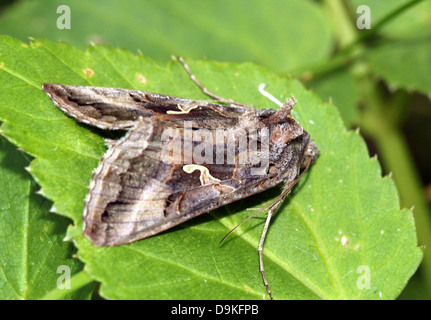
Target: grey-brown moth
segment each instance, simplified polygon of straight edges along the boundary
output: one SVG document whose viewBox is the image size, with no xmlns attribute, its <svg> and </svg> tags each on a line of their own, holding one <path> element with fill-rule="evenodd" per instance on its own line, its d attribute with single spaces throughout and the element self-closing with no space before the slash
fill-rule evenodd
<svg viewBox="0 0 431 320">
<path fill-rule="evenodd" d="M 47 83 L 43 84 L 43 88 L 57 107 L 80 122 L 108 130 L 128 130 L 123 138 L 108 141 L 108 150 L 94 172 L 84 206 L 84 234 L 95 246 L 111 246 L 124 244 L 154 235 L 199 215 L 243 198 L 256 194 L 283 183 L 283 192 L 268 208 L 267 219 L 259 246 L 259 253 L 262 276 L 268 292 L 272 298 L 263 268 L 262 247 L 271 217 L 297 180 L 301 168 L 307 168 L 317 157 L 319 150 L 303 127 L 291 117 L 291 110 L 296 101 L 292 99 L 287 100 L 279 110 L 259 109 L 219 97 L 202 86 L 193 75 L 185 62 L 180 59 L 193 81 L 215 101 L 200 101 L 153 93 L 124 89 L 77 86 Z"/>
</svg>

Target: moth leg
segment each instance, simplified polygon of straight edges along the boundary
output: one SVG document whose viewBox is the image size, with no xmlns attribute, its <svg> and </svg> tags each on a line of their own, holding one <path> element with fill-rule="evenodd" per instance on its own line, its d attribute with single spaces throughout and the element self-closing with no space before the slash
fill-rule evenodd
<svg viewBox="0 0 431 320">
<path fill-rule="evenodd" d="M 264 283 L 271 300 L 274 300 L 271 292 L 269 286 L 264 270 L 263 259 L 263 246 L 269 226 L 271 219 L 273 215 L 286 197 L 290 192 L 293 187 L 302 177 L 308 170 L 312 161 L 314 161 L 317 156 L 314 147 L 315 147 L 314 142 L 310 147 L 309 145 L 310 150 L 309 151 L 311 154 L 305 157 L 307 161 L 305 165 L 305 168 L 301 174 L 294 180 L 287 183 L 284 187 L 279 197 L 274 201 L 269 210 L 267 214 L 267 218 L 265 224 L 258 247 L 259 255 L 260 272 L 261 272 Z"/>
<path fill-rule="evenodd" d="M 272 217 L 275 212 L 282 202 L 284 198 L 279 199 L 275 205 L 269 210 L 267 214 L 267 218 L 265 224 L 260 240 L 258 249 L 259 255 L 259 262 L 260 270 L 264 284 L 271 300 L 273 300 L 273 297 L 265 274 L 263 260 L 263 246 L 269 226 Z"/>
<path fill-rule="evenodd" d="M 179 56 L 178 59 L 183 66 L 186 71 L 189 75 L 192 81 L 200 88 L 202 92 L 212 98 L 213 98 L 218 102 L 229 104 L 232 104 L 246 107 L 250 109 L 253 108 L 249 106 L 235 101 L 231 99 L 227 99 L 220 96 L 212 92 L 205 87 L 196 77 L 193 73 L 188 65 L 183 58 Z"/>
</svg>

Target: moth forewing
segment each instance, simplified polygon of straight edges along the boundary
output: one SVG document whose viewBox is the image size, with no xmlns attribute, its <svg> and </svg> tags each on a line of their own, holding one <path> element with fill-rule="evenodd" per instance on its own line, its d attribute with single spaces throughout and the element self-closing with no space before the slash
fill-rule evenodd
<svg viewBox="0 0 431 320">
<path fill-rule="evenodd" d="M 85 224 L 84 234 L 96 245 L 107 246 L 124 244 L 156 234 L 203 213 L 268 189 L 282 182 L 293 180 L 299 170 L 303 154 L 309 140 L 309 135 L 304 133 L 287 142 L 289 150 L 280 162 L 280 155 L 273 153 L 281 147 L 272 145 L 281 141 L 285 144 L 285 138 L 279 136 L 281 128 L 275 129 L 273 122 L 260 120 L 261 129 L 266 128 L 274 134 L 268 143 L 273 155 L 268 158 L 271 165 L 264 169 L 265 175 L 252 175 L 253 169 L 259 168 L 260 163 L 254 165 L 250 162 L 229 164 L 225 163 L 217 163 L 216 154 L 212 156 L 210 163 L 185 163 L 184 156 L 176 163 L 164 162 L 162 154 L 168 143 L 164 143 L 161 138 L 167 129 L 178 130 L 179 146 L 188 145 L 186 128 L 178 127 L 177 115 L 172 115 L 167 118 L 144 118 L 119 141 L 111 145 L 94 173 L 85 206 L 84 220 Z M 239 117 L 234 121 L 230 118 L 220 117 L 219 124 L 230 131 L 232 135 L 238 137 L 245 133 L 245 128 L 259 113 Z M 219 129 L 214 128 L 213 121 L 195 120 L 195 126 L 214 135 Z M 236 160 L 241 159 L 242 149 L 236 148 Z M 202 142 L 213 149 L 212 140 Z"/>
<path fill-rule="evenodd" d="M 287 186 L 269 210 L 271 216 L 296 181 L 300 169 L 314 161 L 319 152 L 317 146 L 311 141 L 308 133 L 291 117 L 290 112 L 297 100 L 288 100 L 279 110 L 259 109 L 219 97 L 203 87 L 194 77 L 185 62 L 181 60 L 192 78 L 206 94 L 226 104 L 213 103 L 127 89 L 73 86 L 57 84 L 44 84 L 43 88 L 57 107 L 80 122 L 106 129 L 125 129 L 129 130 L 122 139 L 107 142 L 108 150 L 101 160 L 93 175 L 85 202 L 84 217 L 84 234 L 95 246 L 110 246 L 124 244 L 154 235 L 199 215 L 238 200 L 264 191 L 281 183 Z M 261 252 L 270 217 L 269 217 L 259 245 L 262 276 L 268 292 L 272 298 L 264 272 Z"/>
</svg>

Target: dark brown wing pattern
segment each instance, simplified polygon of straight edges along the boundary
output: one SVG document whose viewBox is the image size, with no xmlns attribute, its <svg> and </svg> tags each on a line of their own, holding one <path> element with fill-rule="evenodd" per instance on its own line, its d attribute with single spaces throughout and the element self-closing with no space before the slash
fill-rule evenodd
<svg viewBox="0 0 431 320">
<path fill-rule="evenodd" d="M 258 110 L 236 105 L 229 106 L 131 90 L 93 87 L 80 87 L 51 84 L 44 84 L 43 88 L 59 108 L 79 121 L 106 129 L 130 129 L 122 139 L 111 143 L 94 174 L 85 203 L 84 218 L 84 233 L 95 245 L 102 246 L 118 245 L 151 236 L 203 213 L 245 197 L 261 192 L 278 184 L 293 181 L 299 172 L 310 137 L 290 116 L 290 110 Z M 259 174 L 253 174 L 253 169 L 263 164 L 254 162 L 249 153 L 249 149 L 235 141 L 231 161 L 227 161 L 228 138 L 216 139 L 222 128 L 222 134 L 236 138 L 246 135 L 246 147 L 255 144 L 258 150 L 267 150 L 269 158 Z M 250 129 L 267 132 L 266 136 L 248 135 Z M 202 150 L 212 155 L 202 163 L 202 153 L 194 150 Z M 203 132 L 202 139 L 195 140 L 194 135 Z M 219 150 L 223 151 L 220 158 Z"/>
</svg>

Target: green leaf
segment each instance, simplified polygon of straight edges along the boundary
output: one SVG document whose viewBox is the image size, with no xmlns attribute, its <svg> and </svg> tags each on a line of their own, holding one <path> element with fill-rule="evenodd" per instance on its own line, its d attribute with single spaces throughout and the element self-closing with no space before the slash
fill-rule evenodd
<svg viewBox="0 0 431 320">
<path fill-rule="evenodd" d="M 92 172 L 105 150 L 102 139 L 107 133 L 78 123 L 55 108 L 39 86 L 44 82 L 129 88 L 196 99 L 207 99 L 193 83 L 177 60 L 162 68 L 143 56 L 136 56 L 126 51 L 103 46 L 93 46 L 82 52 L 68 45 L 39 40 L 32 41 L 28 46 L 10 37 L 0 37 L 0 117 L 4 122 L 0 132 L 36 158 L 29 169 L 48 197 L 54 201 L 56 210 L 74 220 L 74 227 L 69 228 L 68 237 L 73 239 L 89 274 L 102 283 L 100 293 L 104 297 L 112 299 L 262 299 L 266 294 L 258 267 L 257 247 L 264 221 L 263 217 L 252 219 L 238 229 L 220 246 L 219 241 L 232 228 L 251 213 L 245 209 L 263 206 L 274 198 L 281 189 L 276 188 L 201 216 L 159 235 L 123 246 L 103 248 L 95 247 L 81 235 L 83 202 Z M 413 217 L 411 210 L 400 210 L 397 192 L 391 179 L 382 177 L 377 159 L 369 159 L 365 144 L 357 133 L 346 131 L 335 107 L 331 103 L 323 104 L 316 95 L 308 91 L 296 80 L 279 76 L 251 63 L 233 64 L 204 61 L 188 61 L 199 80 L 218 95 L 261 107 L 277 107 L 258 92 L 258 85 L 266 82 L 268 91 L 281 100 L 294 94 L 298 101 L 293 114 L 311 135 L 321 150 L 321 154 L 309 173 L 300 182 L 279 211 L 270 227 L 264 250 L 265 268 L 275 299 L 393 299 L 400 293 L 420 262 L 422 253 L 417 244 Z M 371 278 L 369 289 L 360 289 L 364 275 L 361 266 L 369 267 Z"/>
<path fill-rule="evenodd" d="M 312 79 L 307 83 L 307 87 L 315 91 L 322 100 L 330 100 L 338 109 L 347 128 L 357 121 L 357 115 L 358 111 L 357 104 L 360 98 L 359 91 L 350 70 L 346 68 L 335 70 L 323 76 Z"/>
<path fill-rule="evenodd" d="M 57 286 L 57 282 L 64 285 L 62 276 L 66 275 L 66 268 L 71 275 L 82 269 L 82 263 L 71 257 L 74 251 L 73 245 L 63 241 L 69 221 L 63 217 L 49 213 L 51 202 L 36 194 L 36 185 L 24 168 L 29 162 L 13 145 L 0 138 L 0 275 L 0 299 L 38 299 Z M 92 289 L 92 286 L 70 293 L 66 288 L 64 298 L 69 299 L 87 298 Z"/>
<path fill-rule="evenodd" d="M 417 4 L 407 10 L 388 23 L 380 30 L 379 34 L 382 39 L 374 47 L 370 47 L 367 53 L 368 61 L 372 71 L 375 75 L 384 79 L 392 89 L 405 89 L 409 91 L 418 91 L 427 95 L 431 95 L 431 80 L 429 73 L 431 66 L 431 0 L 427 0 Z M 353 6 L 366 5 L 370 7 L 371 17 L 371 28 L 386 15 L 407 2 L 406 0 L 393 0 L 371 1 L 353 0 Z"/>
<path fill-rule="evenodd" d="M 375 74 L 381 77 L 388 83 L 391 88 L 395 89 L 402 88 L 411 91 L 418 91 L 427 95 L 431 96 L 431 78 L 429 73 L 431 69 L 431 33 L 430 36 L 423 39 L 414 39 L 388 43 L 375 48 L 368 53 L 369 62 L 372 69 Z"/>
<path fill-rule="evenodd" d="M 0 31 L 25 41 L 30 37 L 67 41 L 83 50 L 91 41 L 100 44 L 110 44 L 136 52 L 138 49 L 157 61 L 166 63 L 172 54 L 179 55 L 190 58 L 204 58 L 233 62 L 254 61 L 282 72 L 318 61 L 328 56 L 332 48 L 332 38 L 328 21 L 317 5 L 311 1 L 295 0 L 276 0 L 265 2 L 258 0 L 223 0 L 213 1 L 191 0 L 142 0 L 138 1 L 96 0 L 35 0 L 31 1 L 18 1 L 4 12 L 0 18 Z M 58 29 L 56 23 L 61 14 L 56 13 L 59 5 L 69 5 L 71 13 L 71 29 Z"/>
<path fill-rule="evenodd" d="M 431 17 L 431 0 L 427 0 L 413 6 L 385 25 L 380 32 L 384 37 L 392 39 L 411 39 L 413 35 L 421 37 L 430 35 Z M 351 0 L 353 11 L 356 12 L 356 9 L 361 5 L 365 5 L 370 8 L 371 18 L 371 29 L 374 26 L 389 13 L 412 0 L 381 0 L 377 1 L 371 0 Z M 359 17 L 360 13 L 355 15 Z"/>
</svg>

